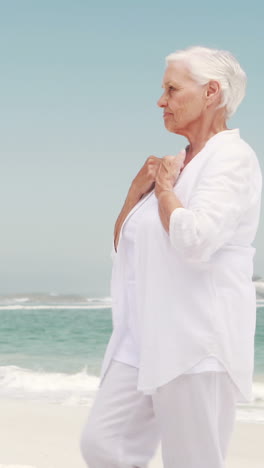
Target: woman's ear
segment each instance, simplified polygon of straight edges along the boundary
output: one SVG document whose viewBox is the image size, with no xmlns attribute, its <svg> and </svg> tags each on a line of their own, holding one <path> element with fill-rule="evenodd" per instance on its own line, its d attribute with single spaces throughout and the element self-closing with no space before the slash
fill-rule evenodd
<svg viewBox="0 0 264 468">
<path fill-rule="evenodd" d="M 215 80 L 212 80 L 208 82 L 206 89 L 206 98 L 208 105 L 210 105 L 214 102 L 219 101 L 221 97 L 221 90 L 219 82 Z"/>
</svg>

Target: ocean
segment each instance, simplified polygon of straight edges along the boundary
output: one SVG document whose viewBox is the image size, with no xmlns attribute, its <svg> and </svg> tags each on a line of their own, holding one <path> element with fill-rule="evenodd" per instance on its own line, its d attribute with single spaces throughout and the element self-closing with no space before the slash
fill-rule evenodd
<svg viewBox="0 0 264 468">
<path fill-rule="evenodd" d="M 60 295 L 52 293 L 50 294 L 35 294 L 0 296 L 0 398 L 46 401 L 52 404 L 67 405 L 78 405 L 91 406 L 98 388 L 100 371 L 103 357 L 112 330 L 111 313 L 111 298 L 94 298 L 77 295 Z M 255 368 L 253 386 L 254 399 L 251 403 L 238 405 L 237 418 L 244 421 L 264 423 L 264 282 L 259 280 L 255 283 L 257 291 L 257 321 L 255 341 Z"/>
</svg>

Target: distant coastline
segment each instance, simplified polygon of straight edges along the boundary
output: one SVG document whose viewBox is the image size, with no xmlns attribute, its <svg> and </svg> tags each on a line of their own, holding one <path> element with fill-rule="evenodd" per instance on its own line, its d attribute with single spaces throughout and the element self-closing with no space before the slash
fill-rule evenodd
<svg viewBox="0 0 264 468">
<path fill-rule="evenodd" d="M 85 308 L 95 308 L 99 307 L 110 308 L 112 303 L 111 296 L 89 296 L 89 294 L 81 293 L 69 293 L 47 292 L 24 292 L 20 293 L 0 294 L 0 308 L 6 306 L 26 306 L 54 306 L 54 308 L 61 306 L 67 307 L 78 306 Z M 264 278 L 258 275 L 253 275 L 253 282 L 255 285 L 257 294 L 257 298 L 264 298 Z"/>
</svg>

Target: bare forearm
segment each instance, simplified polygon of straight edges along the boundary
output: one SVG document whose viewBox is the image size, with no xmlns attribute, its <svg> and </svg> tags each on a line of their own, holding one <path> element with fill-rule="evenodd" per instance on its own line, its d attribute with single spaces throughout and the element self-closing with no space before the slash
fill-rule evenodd
<svg viewBox="0 0 264 468">
<path fill-rule="evenodd" d="M 121 221 L 119 220 L 124 220 L 129 213 L 132 209 L 138 202 L 140 200 L 140 196 L 138 192 L 131 186 L 128 193 L 123 206 L 119 215 L 117 219 L 117 222 Z"/>
<path fill-rule="evenodd" d="M 159 195 L 158 199 L 159 207 L 159 213 L 162 224 L 167 233 L 169 231 L 170 217 L 172 213 L 176 208 L 183 207 L 183 205 L 182 204 L 173 191 L 169 191 L 165 190 L 167 191 L 162 191 Z"/>
<path fill-rule="evenodd" d="M 140 200 L 141 196 L 137 189 L 132 185 L 131 185 L 125 201 L 120 213 L 115 224 L 114 234 L 114 238 L 115 250 L 117 247 L 121 227 L 125 219 L 129 213 L 134 207 L 138 202 Z"/>
<path fill-rule="evenodd" d="M 134 179 L 131 185 L 127 196 L 124 204 L 115 224 L 114 237 L 114 243 L 116 251 L 119 238 L 122 225 L 125 219 L 129 213 L 142 197 L 154 188 L 155 184 L 155 177 L 161 161 L 160 159 L 154 156 L 150 156 L 147 160 Z"/>
</svg>

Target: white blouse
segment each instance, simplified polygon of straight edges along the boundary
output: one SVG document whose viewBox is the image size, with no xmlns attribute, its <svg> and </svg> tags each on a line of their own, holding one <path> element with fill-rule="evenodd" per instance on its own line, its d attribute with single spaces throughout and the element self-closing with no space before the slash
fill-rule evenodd
<svg viewBox="0 0 264 468">
<path fill-rule="evenodd" d="M 164 229 L 160 220 L 157 200 L 153 192 L 145 196 L 130 212 L 123 223 L 116 252 L 113 252 L 113 264 L 111 286 L 113 331 L 106 350 L 101 369 L 100 386 L 106 374 L 112 359 L 122 353 L 121 357 L 139 367 L 137 389 L 146 394 L 152 394 L 161 386 L 181 375 L 197 369 L 196 365 L 211 365 L 212 361 L 221 363 L 238 390 L 239 402 L 252 401 L 252 379 L 254 368 L 254 341 L 256 321 L 256 293 L 252 278 L 255 249 L 252 245 L 259 224 L 262 183 L 262 176 L 258 160 L 252 148 L 240 137 L 239 129 L 220 132 L 209 139 L 204 147 L 185 167 L 175 184 L 174 191 L 184 207 L 173 210 L 170 218 L 169 235 Z"/>
<path fill-rule="evenodd" d="M 144 204 L 130 217 L 123 230 L 123 243 L 126 254 L 125 265 L 125 270 L 124 274 L 125 278 L 125 287 L 122 292 L 124 296 L 122 303 L 127 310 L 127 323 L 124 335 L 113 357 L 114 360 L 139 368 L 140 355 L 139 342 L 139 331 L 135 319 L 135 297 L 136 293 L 135 288 L 135 238 L 138 225 L 143 220 L 146 213 L 153 205 L 153 197 L 155 203 L 155 196 L 153 192 L 152 194 Z M 220 362 L 214 357 L 207 357 L 183 374 L 199 373 L 207 371 L 226 372 L 226 370 Z"/>
</svg>

